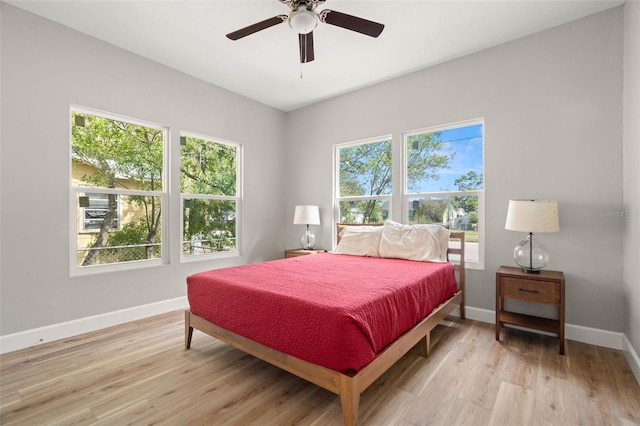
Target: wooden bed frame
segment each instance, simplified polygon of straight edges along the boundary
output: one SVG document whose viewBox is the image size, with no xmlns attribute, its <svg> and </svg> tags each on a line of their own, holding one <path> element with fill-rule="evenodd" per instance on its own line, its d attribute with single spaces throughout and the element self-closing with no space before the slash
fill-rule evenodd
<svg viewBox="0 0 640 426">
<path fill-rule="evenodd" d="M 451 232 L 449 240 L 459 240 L 460 247 L 449 247 L 447 254 L 448 262 L 450 253 L 459 256 L 459 261 L 452 261 L 458 274 L 458 290 L 454 296 L 434 309 L 428 316 L 401 336 L 377 355 L 370 363 L 354 374 L 347 374 L 305 361 L 270 348 L 220 327 L 186 310 L 185 315 L 185 348 L 190 349 L 193 331 L 197 329 L 243 351 L 319 386 L 340 396 L 343 417 L 345 426 L 353 426 L 357 424 L 360 394 L 413 347 L 422 341 L 421 354 L 428 357 L 430 349 L 430 331 L 459 305 L 460 311 L 460 318 L 465 319 L 464 300 L 465 270 L 464 263 L 464 254 L 465 236 L 464 232 Z M 338 224 L 338 233 L 346 225 Z"/>
</svg>

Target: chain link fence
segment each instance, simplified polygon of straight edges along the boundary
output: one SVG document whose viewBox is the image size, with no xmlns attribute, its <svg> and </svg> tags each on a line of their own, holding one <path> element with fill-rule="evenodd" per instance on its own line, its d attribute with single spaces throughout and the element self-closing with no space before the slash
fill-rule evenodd
<svg viewBox="0 0 640 426">
<path fill-rule="evenodd" d="M 77 249 L 77 267 L 97 265 L 111 264 L 150 259 L 156 259 L 161 257 L 161 243 L 145 244 L 119 246 L 93 247 L 86 247 Z M 236 250 L 236 240 L 233 236 L 213 239 L 203 240 L 196 239 L 189 241 L 183 241 L 183 255 L 189 256 Z M 85 260 L 90 252 L 97 252 L 96 256 L 91 264 L 84 264 Z"/>
<path fill-rule="evenodd" d="M 189 241 L 183 241 L 183 255 L 188 256 L 196 255 L 219 252 L 235 250 L 237 246 L 236 245 L 236 237 L 219 237 L 221 238 L 207 239 L 193 239 Z"/>
<path fill-rule="evenodd" d="M 93 247 L 88 247 L 77 249 L 77 267 L 95 265 L 120 263 L 141 260 L 161 258 L 161 243 L 155 243 L 153 244 L 146 244 L 119 246 Z M 96 256 L 91 264 L 84 264 L 86 258 L 89 252 L 97 252 Z"/>
</svg>

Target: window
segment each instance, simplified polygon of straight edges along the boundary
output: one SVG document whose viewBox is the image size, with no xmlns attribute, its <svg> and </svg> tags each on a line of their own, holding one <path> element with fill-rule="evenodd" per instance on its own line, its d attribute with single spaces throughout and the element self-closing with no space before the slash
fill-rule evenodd
<svg viewBox="0 0 640 426">
<path fill-rule="evenodd" d="M 473 120 L 441 127 L 425 129 L 404 134 L 395 152 L 402 152 L 402 158 L 392 158 L 394 142 L 391 137 L 373 139 L 334 146 L 336 185 L 334 189 L 335 199 L 335 219 L 341 223 L 380 223 L 392 217 L 391 206 L 401 209 L 394 217 L 408 224 L 439 224 L 448 226 L 451 230 L 464 230 L 466 234 L 466 260 L 471 268 L 483 268 L 483 228 L 484 176 L 483 153 L 484 131 L 483 120 Z M 393 176 L 396 176 L 404 182 L 393 182 Z"/>
<path fill-rule="evenodd" d="M 215 141 L 206 137 L 183 134 L 180 139 L 181 151 L 180 177 L 182 198 L 182 257 L 238 252 L 238 218 L 240 214 L 240 146 L 229 142 Z"/>
<path fill-rule="evenodd" d="M 389 217 L 392 189 L 392 142 L 390 138 L 383 138 L 357 142 L 336 147 L 337 179 L 336 196 L 339 223 L 381 223 Z"/>
<path fill-rule="evenodd" d="M 74 107 L 71 112 L 71 159 L 72 227 L 76 236 L 72 239 L 72 272 L 142 261 L 156 263 L 163 257 L 162 240 L 162 219 L 166 195 L 164 182 L 166 129 L 154 125 Z"/>
<path fill-rule="evenodd" d="M 483 177 L 483 121 L 471 121 L 443 127 L 427 129 L 405 134 L 404 139 L 405 162 L 403 167 L 406 185 L 403 204 L 406 209 L 405 221 L 410 224 L 421 223 L 433 223 L 446 225 L 453 230 L 463 230 L 466 234 L 465 256 L 467 262 L 479 264 L 481 260 L 482 227 L 480 225 L 482 219 L 484 186 Z"/>
</svg>

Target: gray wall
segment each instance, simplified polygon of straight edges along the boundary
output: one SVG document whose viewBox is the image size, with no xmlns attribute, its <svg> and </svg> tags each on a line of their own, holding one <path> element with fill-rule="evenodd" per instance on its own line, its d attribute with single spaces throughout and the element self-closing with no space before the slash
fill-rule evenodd
<svg viewBox="0 0 640 426">
<path fill-rule="evenodd" d="M 623 275 L 625 299 L 625 334 L 631 343 L 636 353 L 640 355 L 640 2 L 626 2 L 625 7 L 624 63 L 624 137 L 623 152 L 624 206 L 624 221 L 623 240 L 624 262 Z M 640 371 L 635 375 L 640 379 Z"/>
<path fill-rule="evenodd" d="M 622 207 L 622 74 L 623 16 L 621 7 L 512 42 L 289 113 L 287 117 L 288 160 L 286 168 L 292 178 L 287 182 L 288 214 L 296 203 L 314 203 L 320 205 L 323 225 L 318 231 L 319 246 L 331 247 L 332 194 L 332 144 L 391 134 L 399 148 L 403 131 L 481 117 L 485 118 L 486 238 L 486 269 L 468 272 L 467 303 L 472 307 L 494 311 L 495 271 L 500 265 L 513 265 L 511 252 L 523 235 L 504 230 L 508 200 L 512 198 L 547 198 L 559 200 L 561 232 L 539 236 L 552 254 L 548 269 L 564 270 L 567 282 L 566 321 L 572 324 L 619 332 L 623 331 L 622 245 L 623 219 L 605 213 Z M 286 243 L 294 246 L 301 231 L 290 224 Z M 398 209 L 392 214 L 400 219 Z"/>
<path fill-rule="evenodd" d="M 282 163 L 285 114 L 56 24 L 1 3 L 2 12 L 2 56 L 1 203 L 1 302 L 0 333 L 4 335 L 24 330 L 184 296 L 186 275 L 200 270 L 279 257 L 282 253 L 283 181 Z M 241 258 L 179 264 L 179 244 L 172 244 L 170 265 L 131 271 L 70 278 L 69 271 L 70 232 L 69 227 L 69 128 L 70 104 L 77 104 L 157 123 L 171 128 L 172 155 L 178 155 L 180 129 L 239 142 L 244 146 L 245 191 L 243 240 L 244 254 Z M 179 203 L 173 203 L 170 213 L 176 226 L 179 222 Z M 180 241 L 179 227 L 172 226 L 171 241 Z M 172 190 L 177 194 L 179 181 L 174 178 Z"/>
</svg>

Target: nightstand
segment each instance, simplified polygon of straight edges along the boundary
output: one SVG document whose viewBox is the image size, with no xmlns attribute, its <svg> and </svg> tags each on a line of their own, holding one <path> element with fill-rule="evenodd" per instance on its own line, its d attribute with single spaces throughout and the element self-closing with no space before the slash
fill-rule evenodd
<svg viewBox="0 0 640 426">
<path fill-rule="evenodd" d="M 325 253 L 326 251 L 327 250 L 319 249 L 312 249 L 308 250 L 302 249 L 287 249 L 284 253 L 284 257 L 287 258 L 295 257 L 300 256 L 321 253 Z"/>
<path fill-rule="evenodd" d="M 509 324 L 532 329 L 540 330 L 557 334 L 559 339 L 559 353 L 564 355 L 565 301 L 565 281 L 563 272 L 543 270 L 538 273 L 525 273 L 521 268 L 501 266 L 496 273 L 496 321 L 495 326 L 496 340 L 500 340 L 500 332 L 502 324 Z M 556 306 L 558 310 L 558 319 L 550 319 L 511 312 L 504 309 L 504 299 L 515 299 L 530 302 Z"/>
</svg>

